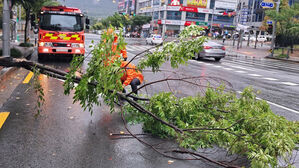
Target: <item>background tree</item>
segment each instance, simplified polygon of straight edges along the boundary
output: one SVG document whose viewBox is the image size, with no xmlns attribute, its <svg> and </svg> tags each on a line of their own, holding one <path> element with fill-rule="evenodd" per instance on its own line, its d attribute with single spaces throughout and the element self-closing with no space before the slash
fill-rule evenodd
<svg viewBox="0 0 299 168">
<path fill-rule="evenodd" d="M 22 5 L 25 11 L 25 27 L 24 40 L 25 44 L 29 35 L 29 26 L 30 16 L 33 12 L 36 16 L 42 6 L 50 6 L 59 5 L 59 2 L 54 1 L 50 0 L 14 0 L 13 3 L 13 5 L 18 4 Z"/>
<path fill-rule="evenodd" d="M 93 25 L 95 25 L 94 27 L 98 29 L 107 29 L 110 25 L 117 28 L 123 27 L 128 28 L 126 27 L 131 26 L 133 30 L 134 30 L 136 26 L 139 30 L 141 27 L 141 26 L 151 21 L 151 17 L 147 16 L 142 16 L 138 15 L 130 17 L 125 15 L 121 15 L 117 13 L 115 13 L 115 14 L 106 18 L 101 20 L 100 22 L 101 24 L 98 23 L 98 22 Z"/>
<path fill-rule="evenodd" d="M 294 44 L 299 43 L 299 32 L 298 34 L 299 26 L 299 19 L 298 21 L 299 15 L 299 4 L 297 3 L 290 7 L 286 1 L 285 0 L 281 2 L 281 4 L 279 12 L 277 12 L 273 10 L 266 11 L 266 15 L 272 20 L 277 20 L 277 25 L 276 42 L 277 46 L 284 47 L 286 47 L 291 46 L 292 50 Z"/>
<path fill-rule="evenodd" d="M 133 30 L 134 30 L 136 26 L 139 30 L 139 32 L 142 26 L 143 25 L 149 23 L 150 23 L 150 22 L 152 18 L 153 17 L 148 16 L 136 15 L 137 16 L 133 16 L 131 20 L 132 20 L 132 24 Z"/>
</svg>

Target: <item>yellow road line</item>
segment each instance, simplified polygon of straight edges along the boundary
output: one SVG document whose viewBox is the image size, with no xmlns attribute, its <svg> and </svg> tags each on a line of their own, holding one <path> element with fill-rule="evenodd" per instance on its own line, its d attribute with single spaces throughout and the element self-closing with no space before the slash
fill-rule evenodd
<svg viewBox="0 0 299 168">
<path fill-rule="evenodd" d="M 10 112 L 0 112 L 0 130 L 3 125 L 8 116 L 9 116 Z"/>
<path fill-rule="evenodd" d="M 23 84 L 25 84 L 29 83 L 29 82 L 31 79 L 33 75 L 33 72 L 30 71 L 26 77 L 23 82 Z"/>
</svg>

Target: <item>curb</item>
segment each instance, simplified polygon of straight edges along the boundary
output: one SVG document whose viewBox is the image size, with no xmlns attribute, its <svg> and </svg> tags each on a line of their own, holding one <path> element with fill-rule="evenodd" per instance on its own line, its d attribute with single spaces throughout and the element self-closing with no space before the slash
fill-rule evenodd
<svg viewBox="0 0 299 168">
<path fill-rule="evenodd" d="M 226 56 L 235 57 L 241 57 L 253 59 L 262 59 L 266 57 L 259 57 L 249 56 L 244 54 L 240 54 L 234 51 L 230 50 L 226 50 Z"/>
<path fill-rule="evenodd" d="M 266 56 L 265 58 L 269 59 L 273 59 L 278 60 L 289 62 L 299 63 L 299 60 L 293 60 L 289 59 L 277 58 L 276 57 Z"/>
<path fill-rule="evenodd" d="M 0 69 L 0 83 L 5 80 L 6 80 L 6 78 L 16 70 L 20 68 L 16 67 L 3 67 L 3 69 Z M 24 50 L 24 49 L 21 50 L 16 47 L 16 49 L 20 50 L 22 52 L 23 58 L 27 58 L 26 59 L 30 58 L 30 57 L 33 53 L 35 48 L 34 47 L 30 47 L 30 48 Z"/>
<path fill-rule="evenodd" d="M 2 81 L 5 81 L 8 76 L 18 69 L 17 67 L 11 67 L 7 68 L 3 68 L 0 72 L 0 83 L 1 85 Z"/>
</svg>

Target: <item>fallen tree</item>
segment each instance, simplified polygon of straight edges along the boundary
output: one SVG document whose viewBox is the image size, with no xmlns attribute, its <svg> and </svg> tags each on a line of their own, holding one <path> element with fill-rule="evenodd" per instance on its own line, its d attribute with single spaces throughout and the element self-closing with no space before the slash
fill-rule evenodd
<svg viewBox="0 0 299 168">
<path fill-rule="evenodd" d="M 250 161 L 251 167 L 278 167 L 278 159 L 282 159 L 288 166 L 292 165 L 292 153 L 298 142 L 298 122 L 289 121 L 273 113 L 266 101 L 256 99 L 256 92 L 251 88 L 245 88 L 239 97 L 230 87 L 229 82 L 213 77 L 191 76 L 192 77 L 181 76 L 176 72 L 176 76 L 149 82 L 138 88 L 144 90 L 140 96 L 132 93 L 122 93 L 122 85 L 119 79 L 122 75 L 122 68 L 120 68 L 121 58 L 108 65 L 106 60 L 110 60 L 112 55 L 119 55 L 125 44 L 124 40 L 120 34 L 119 44 L 116 51 L 110 50 L 115 36 L 103 33 L 101 42 L 95 46 L 90 55 L 74 57 L 68 73 L 34 62 L 22 59 L 0 58 L 0 65 L 8 67 L 22 67 L 32 71 L 37 74 L 41 73 L 53 77 L 65 80 L 64 86 L 66 95 L 74 90 L 74 102 L 79 102 L 82 107 L 93 113 L 92 107 L 100 104 L 100 98 L 110 106 L 111 113 L 115 111 L 115 105 L 121 100 L 128 102 L 121 107 L 121 114 L 125 127 L 131 135 L 140 142 L 167 157 L 184 160 L 197 160 L 202 159 L 223 167 L 239 167 L 228 162 L 215 161 L 195 151 L 199 148 L 207 148 L 216 145 L 226 149 L 231 154 L 245 155 Z M 139 58 L 138 68 L 143 71 L 150 70 L 156 74 L 162 71 L 161 67 L 166 63 L 170 64 L 173 69 L 182 64 L 186 64 L 202 47 L 205 37 L 200 36 L 202 29 L 193 25 L 183 30 L 178 41 L 166 43 L 155 47 L 154 51 L 148 50 L 136 55 L 132 60 Z M 141 139 L 127 128 L 127 121 L 135 123 L 142 123 L 145 131 L 163 138 L 168 137 L 174 138 L 181 148 L 163 151 Z M 197 94 L 190 96 L 179 96 L 177 89 L 171 89 L 170 80 L 194 87 Z M 160 92 L 150 93 L 146 91 L 147 86 L 163 84 L 169 87 L 169 92 Z M 88 56 L 92 56 L 87 68 L 80 77 L 76 75 L 84 61 Z M 43 98 L 43 90 L 37 81 L 35 88 L 39 98 L 37 103 L 42 104 Z M 175 153 L 180 154 L 181 157 L 168 154 Z M 189 39 L 190 36 L 197 37 Z M 138 99 L 135 102 L 132 98 Z"/>
</svg>

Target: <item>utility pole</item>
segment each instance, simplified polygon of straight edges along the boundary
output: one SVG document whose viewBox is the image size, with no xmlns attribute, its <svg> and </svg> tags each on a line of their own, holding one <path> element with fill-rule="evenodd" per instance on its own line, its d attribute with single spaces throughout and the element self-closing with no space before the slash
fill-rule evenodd
<svg viewBox="0 0 299 168">
<path fill-rule="evenodd" d="M 9 0 L 3 0 L 3 26 L 2 24 L 3 30 L 3 35 L 2 52 L 2 56 L 6 57 L 7 55 L 9 58 L 10 54 L 10 23 L 10 13 L 9 4 Z"/>
<path fill-rule="evenodd" d="M 253 27 L 252 25 L 253 23 L 253 15 L 255 3 L 255 0 L 253 0 L 251 8 L 250 22 L 250 26 Z M 247 46 L 249 46 L 250 42 L 250 35 L 251 37 L 250 28 L 249 30 L 248 39 Z"/>
<path fill-rule="evenodd" d="M 212 35 L 213 23 L 214 17 L 216 6 L 216 0 L 214 6 L 211 20 L 210 32 Z"/>
<path fill-rule="evenodd" d="M 275 50 L 274 45 L 276 37 L 276 32 L 277 20 L 275 20 L 274 23 L 272 32 L 271 47 L 271 57 L 275 56 L 274 55 L 274 48 Z M 276 2 L 276 11 L 279 12 L 280 0 L 277 1 L 279 2 Z"/>
</svg>

